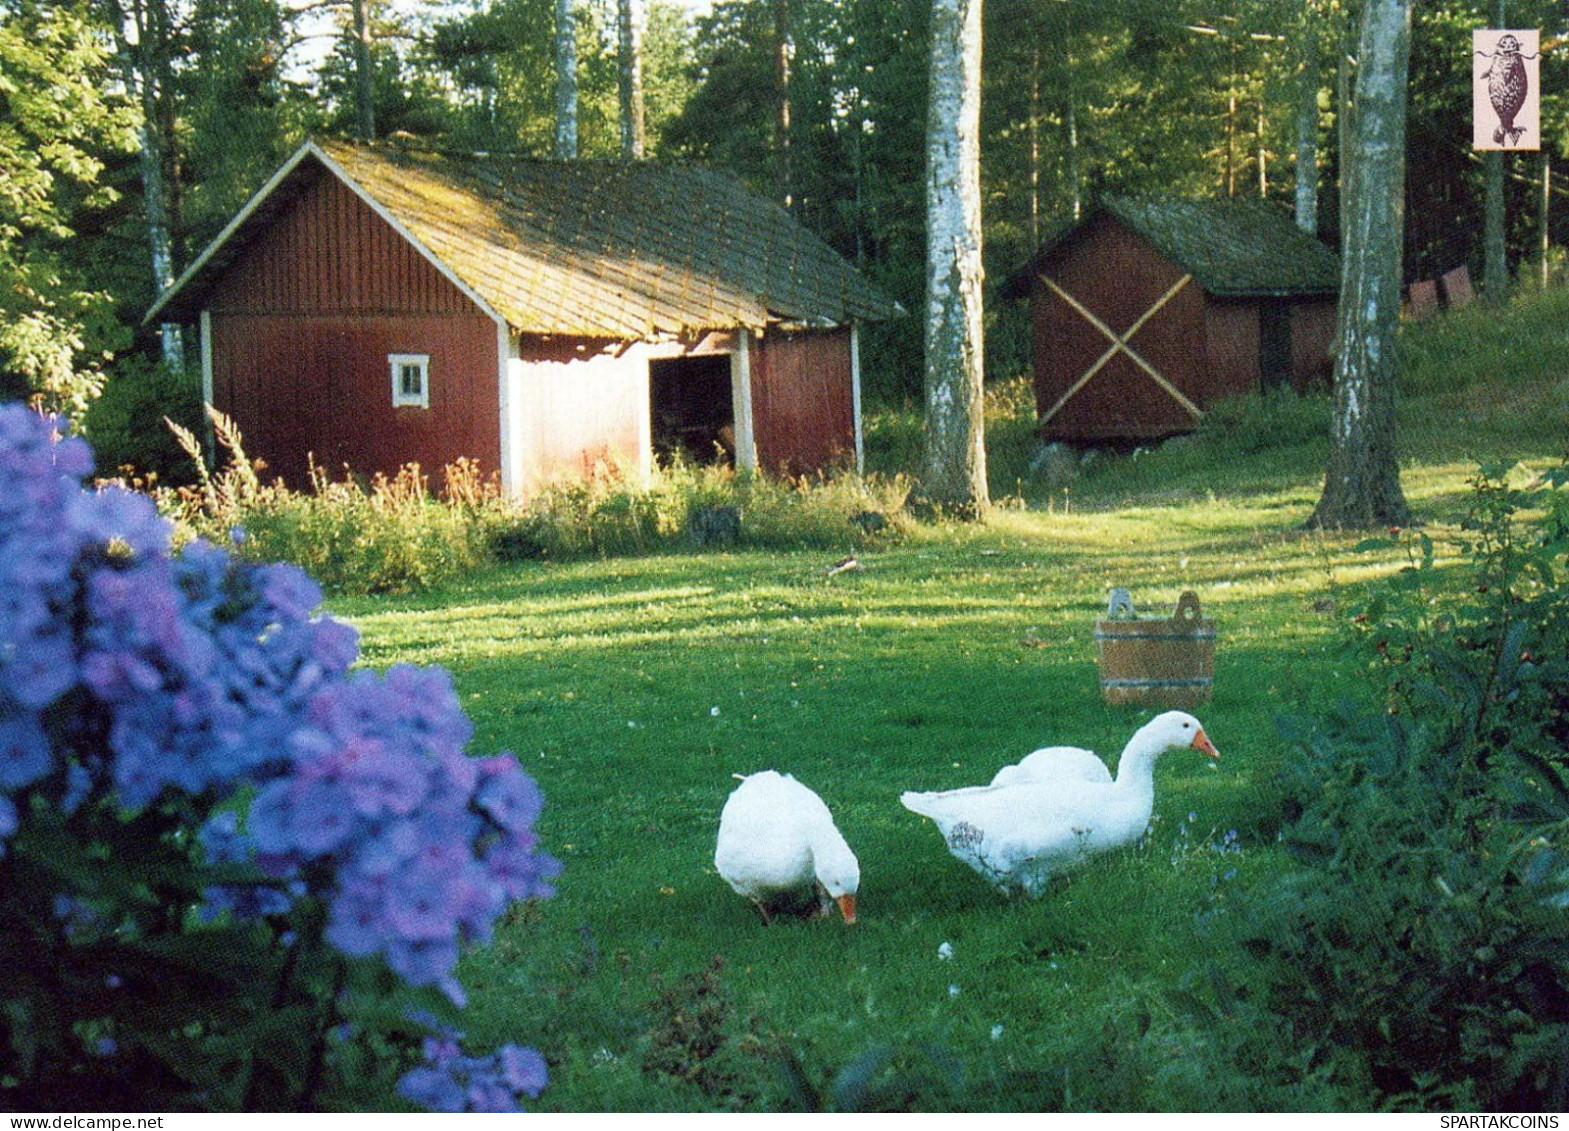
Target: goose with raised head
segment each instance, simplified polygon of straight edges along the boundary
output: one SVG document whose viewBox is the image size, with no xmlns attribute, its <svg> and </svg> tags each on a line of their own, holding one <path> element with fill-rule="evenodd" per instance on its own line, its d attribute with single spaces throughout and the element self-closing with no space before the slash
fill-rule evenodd
<svg viewBox="0 0 1569 1131">
<path fill-rule="evenodd" d="M 714 861 L 718 872 L 731 888 L 754 903 L 765 924 L 779 913 L 829 913 L 836 904 L 846 924 L 854 924 L 860 875 L 858 862 L 819 795 L 790 776 L 771 770 L 737 777 L 742 783 L 732 792 L 722 809 Z"/>
<path fill-rule="evenodd" d="M 1041 895 L 1051 878 L 1098 854 L 1134 843 L 1147 829 L 1153 810 L 1155 761 L 1168 749 L 1195 748 L 1215 759 L 1220 756 L 1195 716 L 1171 710 L 1146 723 L 1133 736 L 1120 756 L 1116 778 L 1110 781 L 1022 778 L 1001 784 L 939 792 L 906 792 L 900 796 L 905 808 L 934 820 L 951 853 L 1007 894 Z"/>
</svg>

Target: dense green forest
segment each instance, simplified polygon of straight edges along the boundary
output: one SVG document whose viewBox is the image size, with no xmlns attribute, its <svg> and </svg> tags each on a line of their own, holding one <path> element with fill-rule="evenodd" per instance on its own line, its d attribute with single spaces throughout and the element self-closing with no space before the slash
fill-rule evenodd
<svg viewBox="0 0 1569 1131">
<path fill-rule="evenodd" d="M 182 270 L 304 137 L 403 134 L 435 146 L 551 154 L 556 122 L 556 0 L 487 0 L 449 4 L 358 0 L 302 5 L 283 0 L 0 0 L 0 391 L 80 411 L 109 383 L 100 434 L 123 431 L 135 394 L 168 397 L 179 381 L 150 377 L 159 342 L 139 322 L 159 289 Z M 1256 194 L 1303 208 L 1324 240 L 1337 240 L 1341 127 L 1355 66 L 1355 2 L 1341 0 L 992 0 L 986 7 L 982 166 L 988 287 L 1014 271 L 1037 241 L 1103 191 Z M 655 0 L 642 12 L 640 46 L 647 158 L 716 165 L 780 202 L 914 310 L 919 309 L 923 258 L 923 144 L 928 56 L 926 0 L 721 0 L 705 12 Z M 1470 148 L 1470 30 L 1492 23 L 1493 2 L 1433 0 L 1416 8 L 1409 96 L 1405 277 L 1428 278 L 1463 263 L 1482 276 L 1483 164 Z M 1544 212 L 1543 171 L 1569 138 L 1563 87 L 1563 8 L 1546 0 L 1513 0 L 1506 12 L 1510 26 L 1543 28 L 1544 151 L 1507 157 L 1509 261 L 1522 278 L 1540 278 L 1546 218 L 1549 267 L 1569 232 L 1556 184 Z M 621 147 L 616 0 L 580 0 L 575 8 L 580 156 L 615 159 Z M 879 328 L 868 352 L 872 395 L 898 401 L 919 390 L 921 334 L 912 320 Z M 989 302 L 987 352 L 991 378 L 1018 373 L 1026 351 L 1020 310 Z"/>
</svg>

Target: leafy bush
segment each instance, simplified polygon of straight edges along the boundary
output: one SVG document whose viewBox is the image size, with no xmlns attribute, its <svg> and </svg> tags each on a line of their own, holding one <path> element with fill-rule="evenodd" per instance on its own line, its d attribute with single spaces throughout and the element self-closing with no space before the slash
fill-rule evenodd
<svg viewBox="0 0 1569 1131">
<path fill-rule="evenodd" d="M 295 566 L 245 563 L 201 539 L 170 555 L 170 527 L 146 498 L 119 487 L 81 491 L 93 457 L 81 439 L 57 439 L 55 422 L 13 405 L 0 410 L 0 812 L 0 951 L 7 959 L 0 999 L 0 1107 L 150 1110 L 300 1108 L 384 1101 L 394 1088 L 413 1101 L 446 1108 L 510 1108 L 545 1085 L 545 1063 L 536 1052 L 510 1045 L 483 1059 L 462 1055 L 448 1019 L 464 1002 L 454 971 L 463 944 L 484 940 L 509 902 L 547 895 L 556 862 L 536 851 L 532 826 L 543 804 L 534 783 L 509 754 L 473 760 L 463 753 L 472 731 L 445 671 L 411 667 L 351 672 L 358 640 L 352 627 L 311 614 L 322 594 Z M 410 1066 L 422 1037 L 425 1063 Z"/>
<path fill-rule="evenodd" d="M 1230 1019 L 1247 1014 L 1262 1041 L 1289 1034 L 1293 1047 L 1311 1051 L 1305 1070 L 1324 1071 L 1395 1106 L 1562 1110 L 1569 1102 L 1569 596 L 1560 577 L 1569 550 L 1569 468 L 1561 468 L 1526 488 L 1509 487 L 1507 466 L 1482 469 L 1462 529 L 1469 570 L 1444 570 L 1427 536 L 1395 535 L 1410 547 L 1411 565 L 1372 598 L 1354 622 L 1359 649 L 1378 699 L 1373 709 L 1349 707 L 1318 724 L 1286 727 L 1295 754 L 1288 766 L 1289 804 L 1296 815 L 1282 836 L 1300 866 L 1254 902 L 1250 913 L 1223 927 L 1258 962 L 1223 992 Z"/>
<path fill-rule="evenodd" d="M 134 479 L 170 486 L 186 485 L 194 480 L 193 469 L 164 421 L 170 418 L 189 431 L 201 425 L 201 394 L 197 379 L 136 354 L 115 362 L 102 394 L 87 410 L 83 431 L 93 445 L 101 473 L 126 472 Z"/>
</svg>

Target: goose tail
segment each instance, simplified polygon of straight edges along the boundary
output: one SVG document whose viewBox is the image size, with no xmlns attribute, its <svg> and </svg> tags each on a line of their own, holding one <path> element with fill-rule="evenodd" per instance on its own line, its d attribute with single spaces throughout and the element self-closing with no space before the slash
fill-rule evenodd
<svg viewBox="0 0 1569 1131">
<path fill-rule="evenodd" d="M 910 811 L 937 820 L 937 803 L 941 795 L 936 793 L 907 791 L 900 795 L 901 804 Z"/>
</svg>

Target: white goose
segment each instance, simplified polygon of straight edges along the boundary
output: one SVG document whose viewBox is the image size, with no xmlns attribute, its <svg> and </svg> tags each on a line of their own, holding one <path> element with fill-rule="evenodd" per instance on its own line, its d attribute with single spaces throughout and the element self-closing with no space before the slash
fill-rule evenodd
<svg viewBox="0 0 1569 1131">
<path fill-rule="evenodd" d="M 1113 776 L 1102 760 L 1090 750 L 1068 746 L 1054 746 L 1036 750 L 1016 763 L 1001 768 L 991 781 L 992 786 L 1012 784 L 1028 781 L 1043 782 L 1077 780 L 1106 783 L 1113 781 Z"/>
<path fill-rule="evenodd" d="M 752 901 L 767 924 L 777 912 L 829 912 L 836 902 L 847 925 L 855 922 L 859 874 L 858 862 L 819 796 L 790 776 L 769 770 L 747 776 L 735 775 L 742 782 L 727 799 L 721 814 L 715 857 L 717 871 L 733 890 Z"/>
<path fill-rule="evenodd" d="M 1167 749 L 1193 747 L 1216 759 L 1220 756 L 1195 717 L 1177 710 L 1156 717 L 1137 731 L 1124 749 L 1114 781 L 1056 779 L 1043 781 L 1024 778 L 998 784 L 940 792 L 905 792 L 900 799 L 906 808 L 935 820 L 952 854 L 1008 894 L 1041 895 L 1053 875 L 1066 870 L 1099 853 L 1131 844 L 1146 831 L 1153 809 L 1155 761 Z"/>
</svg>

